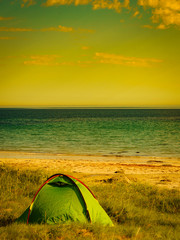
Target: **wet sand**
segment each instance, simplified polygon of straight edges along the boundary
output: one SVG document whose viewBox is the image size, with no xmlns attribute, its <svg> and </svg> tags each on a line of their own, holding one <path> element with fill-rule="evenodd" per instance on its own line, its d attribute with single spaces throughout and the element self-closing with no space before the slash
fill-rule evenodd
<svg viewBox="0 0 180 240">
<path fill-rule="evenodd" d="M 118 155 L 114 156 L 110 155 L 84 155 L 62 154 L 26 153 L 27 152 L 12 152 L 0 151 L 0 166 L 9 166 L 18 169 L 26 170 L 27 169 L 45 171 L 52 174 L 59 173 L 67 173 L 74 174 L 77 176 L 82 176 L 90 181 L 94 181 L 102 183 L 108 181 L 109 179 L 113 181 L 118 178 L 130 183 L 133 182 L 142 182 L 152 184 L 160 187 L 164 187 L 172 189 L 180 189 L 180 158 L 174 158 L 176 157 L 169 158 L 159 157 L 137 156 L 124 156 Z"/>
</svg>

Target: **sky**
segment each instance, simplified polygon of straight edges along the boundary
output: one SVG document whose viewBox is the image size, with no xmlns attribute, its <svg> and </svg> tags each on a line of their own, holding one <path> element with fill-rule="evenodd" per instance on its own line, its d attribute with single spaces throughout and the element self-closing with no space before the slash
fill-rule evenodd
<svg viewBox="0 0 180 240">
<path fill-rule="evenodd" d="M 23 107 L 70 106 L 145 107 L 159 107 L 180 108 L 180 0 L 48 0 L 0 0 L 0 107 Z"/>
</svg>

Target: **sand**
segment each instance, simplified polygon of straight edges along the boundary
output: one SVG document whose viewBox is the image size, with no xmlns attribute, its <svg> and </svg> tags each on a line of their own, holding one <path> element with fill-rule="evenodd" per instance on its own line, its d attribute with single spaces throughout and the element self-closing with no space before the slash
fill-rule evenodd
<svg viewBox="0 0 180 240">
<path fill-rule="evenodd" d="M 115 179 L 118 177 L 125 181 L 129 183 L 137 181 L 171 189 L 180 189 L 180 158 L 174 158 L 176 157 L 168 158 L 158 157 L 136 156 L 124 156 L 118 155 L 114 156 L 110 155 L 84 155 L 62 154 L 44 154 L 36 153 L 16 152 L 12 152 L 0 151 L 0 166 L 9 166 L 18 169 L 23 169 L 40 170 L 46 171 L 52 174 L 59 173 L 69 173 L 81 176 L 86 177 L 86 179 L 99 181 L 100 183 Z"/>
</svg>

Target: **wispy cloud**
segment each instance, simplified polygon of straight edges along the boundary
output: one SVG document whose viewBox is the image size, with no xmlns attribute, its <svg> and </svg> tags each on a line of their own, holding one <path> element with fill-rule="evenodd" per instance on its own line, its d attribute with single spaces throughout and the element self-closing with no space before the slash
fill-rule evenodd
<svg viewBox="0 0 180 240">
<path fill-rule="evenodd" d="M 144 28 L 153 29 L 153 26 L 151 25 L 143 25 L 142 27 Z"/>
<path fill-rule="evenodd" d="M 115 0 L 111 1 L 105 0 L 96 0 L 92 2 L 93 8 L 94 10 L 99 9 L 113 9 L 117 12 L 121 12 L 122 8 L 129 8 L 129 2 L 131 1 L 127 0 L 121 1 Z"/>
<path fill-rule="evenodd" d="M 56 66 L 60 64 L 57 61 L 58 57 L 59 58 L 61 57 L 58 55 L 34 55 L 29 57 L 31 59 L 24 61 L 25 66 L 26 65 L 32 65 L 47 66 Z"/>
<path fill-rule="evenodd" d="M 88 4 L 92 5 L 92 6 L 94 10 L 99 9 L 113 9 L 117 11 L 118 12 L 120 12 L 122 8 L 129 8 L 130 2 L 130 0 L 46 0 L 45 2 L 40 5 L 47 7 L 63 5 L 76 5 L 74 6 L 83 5 L 88 5 Z M 39 1 L 35 0 L 21 0 L 21 7 L 30 6 L 35 4 Z"/>
<path fill-rule="evenodd" d="M 92 0 L 46 0 L 46 2 L 42 4 L 42 6 L 46 6 L 47 7 L 57 5 L 55 6 L 60 5 L 69 5 L 74 4 L 75 6 L 80 5 L 86 5 L 92 2 Z"/>
<path fill-rule="evenodd" d="M 110 64 L 115 64 L 127 66 L 147 67 L 151 66 L 154 63 L 158 63 L 162 62 L 162 60 L 153 58 L 143 58 L 131 57 L 120 55 L 105 53 L 98 53 L 98 51 L 95 55 L 95 57 L 98 61 L 99 63 Z"/>
<path fill-rule="evenodd" d="M 153 24 L 160 24 L 155 27 L 158 29 L 165 29 L 171 26 L 172 25 L 180 26 L 180 1 L 178 0 L 138 0 L 137 5 L 137 6 L 134 10 L 133 16 L 135 17 L 138 16 L 139 18 L 142 16 L 140 13 L 139 7 L 144 7 L 145 12 L 147 8 L 152 8 L 152 14 L 151 19 Z M 85 5 L 90 4 L 94 10 L 101 9 L 110 9 L 114 10 L 119 13 L 120 13 L 123 8 L 128 9 L 132 9 L 132 13 L 133 12 L 133 8 L 132 8 L 130 3 L 134 2 L 133 1 L 133 0 L 120 0 L 111 0 L 113 1 L 107 0 L 48 0 L 42 5 L 48 7 L 56 5 L 68 5 L 72 4 L 76 6 L 81 5 Z"/>
<path fill-rule="evenodd" d="M 21 7 L 23 7 L 28 6 L 26 7 L 33 5 L 35 5 L 37 1 L 35 0 L 21 0 Z"/>
<path fill-rule="evenodd" d="M 160 29 L 167 29 L 168 27 L 166 26 L 168 25 L 162 24 L 159 25 L 155 28 Z"/>
<path fill-rule="evenodd" d="M 45 32 L 50 31 L 65 32 L 80 33 L 93 33 L 96 31 L 89 29 L 83 29 L 79 28 L 77 29 L 70 27 L 68 27 L 60 25 L 58 27 L 54 27 L 46 28 L 41 29 L 40 31 Z"/>
<path fill-rule="evenodd" d="M 116 0 L 47 0 L 46 2 L 42 4 L 42 6 L 51 7 L 49 6 L 66 5 L 70 5 L 72 4 L 76 6 L 81 5 L 85 5 L 90 4 L 94 10 L 101 9 L 112 9 L 116 11 L 117 12 L 121 12 L 121 9 L 124 8 L 129 8 L 129 4 L 130 0 L 122 0 L 124 1 Z"/>
<path fill-rule="evenodd" d="M 101 9 L 105 9 L 114 10 L 119 13 L 120 13 L 122 9 L 125 9 L 132 10 L 131 13 L 134 17 L 138 16 L 140 19 L 141 15 L 140 7 L 143 7 L 145 11 L 149 8 L 153 9 L 152 10 L 152 14 L 151 19 L 153 24 L 160 24 L 155 28 L 161 29 L 165 29 L 171 26 L 172 25 L 180 26 L 180 0 L 137 0 L 137 4 L 136 7 L 132 7 L 132 2 L 133 4 L 134 0 L 44 0 L 46 1 L 40 5 L 46 7 L 65 5 L 72 5 L 76 6 L 83 5 L 91 5 L 93 10 Z M 35 0 L 21 0 L 21 7 L 30 6 L 35 4 L 39 1 Z"/>
<path fill-rule="evenodd" d="M 136 10 L 133 15 L 133 17 L 135 17 L 139 15 L 141 13 L 137 10 Z"/>
<path fill-rule="evenodd" d="M 35 29 L 27 28 L 18 28 L 4 27 L 0 27 L 0 32 L 28 32 L 37 31 Z"/>
<path fill-rule="evenodd" d="M 12 17 L 4 17 L 0 16 L 0 21 L 12 20 L 14 18 Z"/>
<path fill-rule="evenodd" d="M 71 27 L 68 27 L 59 25 L 58 27 L 59 31 L 64 32 L 72 32 L 75 30 Z"/>
<path fill-rule="evenodd" d="M 59 25 L 58 27 L 53 27 L 40 29 L 24 28 L 18 28 L 4 27 L 0 27 L 0 32 L 33 32 L 37 31 L 44 32 L 48 32 L 52 31 L 59 32 L 63 32 L 68 33 L 66 32 L 79 33 L 93 33 L 96 31 L 89 29 L 80 29 L 82 28 L 75 29 L 71 27 L 68 27 Z"/>
<path fill-rule="evenodd" d="M 23 62 L 25 66 L 26 65 L 44 66 L 76 66 L 85 67 L 91 64 L 93 62 L 89 61 L 83 61 L 79 60 L 73 61 L 63 61 L 60 55 L 33 55 L 31 56 L 27 57 L 22 56 L 22 57 L 28 59 Z"/>
<path fill-rule="evenodd" d="M 41 29 L 42 32 L 55 31 L 56 31 L 59 32 L 57 31 L 62 32 L 72 32 L 75 30 L 71 27 L 69 27 L 61 26 L 61 25 L 57 27 L 53 27 L 45 28 Z"/>
</svg>

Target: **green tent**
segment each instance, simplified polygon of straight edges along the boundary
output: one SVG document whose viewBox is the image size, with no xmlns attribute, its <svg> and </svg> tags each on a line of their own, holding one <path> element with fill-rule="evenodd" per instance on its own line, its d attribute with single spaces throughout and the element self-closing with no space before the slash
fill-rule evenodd
<svg viewBox="0 0 180 240">
<path fill-rule="evenodd" d="M 91 191 L 86 185 L 79 180 L 71 176 L 60 174 L 56 174 L 47 179 L 47 180 L 39 189 L 35 195 L 30 206 L 26 210 L 17 220 L 18 222 L 33 223 L 44 223 L 53 224 L 63 222 L 76 222 L 87 223 L 85 222 L 97 223 L 105 225 L 113 226 L 112 221 L 104 210 L 100 205 Z"/>
</svg>

